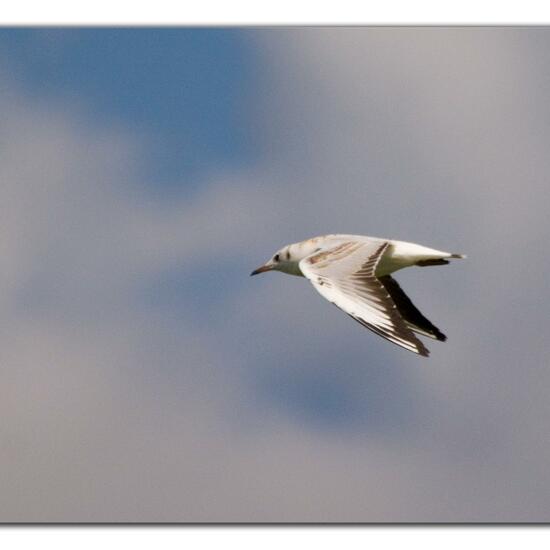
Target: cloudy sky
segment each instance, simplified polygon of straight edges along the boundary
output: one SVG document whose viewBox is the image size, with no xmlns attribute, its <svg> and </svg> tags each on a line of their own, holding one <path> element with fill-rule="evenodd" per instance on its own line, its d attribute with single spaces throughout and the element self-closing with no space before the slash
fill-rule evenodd
<svg viewBox="0 0 550 550">
<path fill-rule="evenodd" d="M 548 253 L 550 182 L 550 30 L 542 28 L 291 28 L 239 29 L 0 29 L 0 442 L 0 521 L 215 521 L 219 522 L 354 521 L 550 521 L 550 340 L 547 332 L 550 260 Z M 332 231 L 405 239 L 440 249 L 468 253 L 468 260 L 445 267 L 400 272 L 399 281 L 422 311 L 450 337 L 447 343 L 430 342 L 431 358 L 423 359 L 383 341 L 325 302 L 305 280 L 270 274 L 252 279 L 247 275 L 282 245 Z"/>
</svg>

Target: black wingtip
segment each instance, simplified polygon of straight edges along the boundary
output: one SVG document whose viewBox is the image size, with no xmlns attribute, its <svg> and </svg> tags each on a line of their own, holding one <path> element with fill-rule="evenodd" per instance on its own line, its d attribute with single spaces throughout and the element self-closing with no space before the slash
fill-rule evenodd
<svg viewBox="0 0 550 550">
<path fill-rule="evenodd" d="M 430 350 L 427 348 L 421 343 L 419 344 L 421 345 L 417 345 L 417 352 L 420 356 L 428 358 L 430 355 Z M 418 342 L 420 342 L 419 339 Z"/>
<path fill-rule="evenodd" d="M 428 266 L 432 266 L 447 265 L 450 263 L 448 260 L 439 258 L 441 259 L 432 259 L 422 260 L 418 261 L 415 265 L 422 267 Z"/>
</svg>

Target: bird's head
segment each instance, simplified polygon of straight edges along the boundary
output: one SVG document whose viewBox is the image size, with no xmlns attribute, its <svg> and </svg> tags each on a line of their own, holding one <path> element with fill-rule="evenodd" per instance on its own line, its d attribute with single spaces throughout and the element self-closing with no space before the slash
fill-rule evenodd
<svg viewBox="0 0 550 550">
<path fill-rule="evenodd" d="M 289 274 L 303 276 L 298 265 L 302 257 L 296 257 L 292 249 L 292 245 L 288 245 L 277 251 L 266 263 L 254 270 L 251 274 L 251 276 L 270 271 L 280 271 Z"/>
</svg>

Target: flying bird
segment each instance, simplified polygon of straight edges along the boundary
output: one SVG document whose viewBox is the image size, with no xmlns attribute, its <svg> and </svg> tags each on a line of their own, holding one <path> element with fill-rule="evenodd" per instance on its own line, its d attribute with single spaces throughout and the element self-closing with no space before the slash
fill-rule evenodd
<svg viewBox="0 0 550 550">
<path fill-rule="evenodd" d="M 425 357 L 429 356 L 429 352 L 416 333 L 439 341 L 445 341 L 447 337 L 415 307 L 391 274 L 397 270 L 412 266 L 433 266 L 449 264 L 449 259 L 463 259 L 465 255 L 445 252 L 408 242 L 357 235 L 333 234 L 317 237 L 285 246 L 276 252 L 265 264 L 253 271 L 251 275 L 272 271 L 279 271 L 292 275 L 307 277 L 320 294 L 366 328 L 401 347 Z"/>
</svg>

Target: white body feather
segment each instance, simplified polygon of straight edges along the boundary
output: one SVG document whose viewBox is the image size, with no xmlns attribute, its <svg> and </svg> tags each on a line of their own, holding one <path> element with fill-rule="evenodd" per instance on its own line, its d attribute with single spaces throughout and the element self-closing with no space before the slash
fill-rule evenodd
<svg viewBox="0 0 550 550">
<path fill-rule="evenodd" d="M 465 258 L 460 254 L 454 254 L 403 241 L 356 235 L 332 234 L 313 238 L 283 247 L 265 264 L 251 274 L 274 270 L 294 275 L 307 277 L 318 292 L 361 324 L 379 335 L 408 350 L 427 357 L 430 352 L 414 333 L 444 341 L 447 337 L 418 311 L 396 282 L 389 276 L 393 272 L 414 265 L 424 266 L 446 264 L 448 258 Z"/>
<path fill-rule="evenodd" d="M 410 242 L 366 236 L 343 234 L 331 234 L 310 239 L 297 243 L 289 245 L 281 251 L 289 250 L 292 262 L 297 264 L 300 260 L 318 251 L 325 250 L 344 242 L 383 243 L 387 241 L 390 245 L 381 260 L 377 268 L 376 275 L 381 276 L 392 273 L 398 270 L 415 265 L 420 261 L 464 257 L 464 256 L 434 249 Z M 296 264 L 281 270 L 296 275 L 303 275 Z"/>
</svg>

